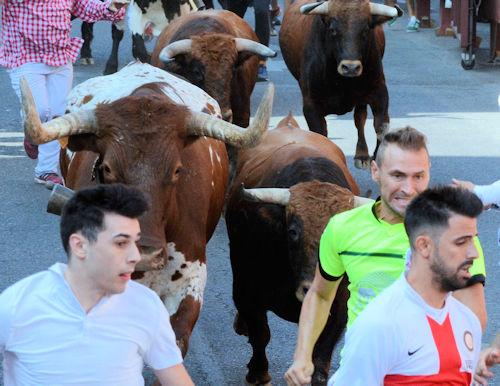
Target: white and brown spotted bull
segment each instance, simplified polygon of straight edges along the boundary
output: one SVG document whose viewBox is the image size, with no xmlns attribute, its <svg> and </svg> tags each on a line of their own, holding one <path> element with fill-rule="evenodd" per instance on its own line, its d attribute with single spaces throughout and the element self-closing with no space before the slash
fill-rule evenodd
<svg viewBox="0 0 500 386">
<path fill-rule="evenodd" d="M 165 28 L 159 37 L 151 58 L 151 64 L 180 75 L 204 90 L 217 100 L 222 110 L 223 119 L 244 127 L 248 126 L 250 115 L 250 98 L 257 79 L 258 55 L 265 57 L 273 57 L 277 54 L 267 47 L 259 43 L 257 36 L 247 22 L 232 12 L 221 10 L 209 10 L 188 14 L 176 19 Z"/>
<path fill-rule="evenodd" d="M 285 63 L 292 74 L 297 80 L 301 89 L 303 100 L 303 112 L 310 130 L 327 136 L 326 115 L 331 114 L 341 115 L 354 110 L 354 122 L 358 132 L 358 138 L 354 160 L 357 168 L 369 168 L 370 159 L 364 133 L 368 104 L 374 116 L 374 126 L 377 137 L 377 145 L 374 152 L 375 156 L 380 141 L 389 124 L 388 106 L 389 98 L 385 80 L 382 62 L 385 46 L 385 40 L 382 23 L 402 15 L 401 8 L 372 3 L 367 0 L 332 0 L 316 2 L 309 0 L 297 0 L 288 7 L 285 13 L 279 37 L 280 45 Z"/>
<path fill-rule="evenodd" d="M 330 217 L 337 213 L 350 209 L 363 200 L 354 196 L 360 193 L 357 185 L 347 168 L 344 154 L 336 145 L 323 136 L 300 129 L 292 117 L 288 116 L 278 124 L 277 128 L 268 132 L 259 145 L 249 151 L 240 151 L 236 176 L 230 190 L 226 212 L 226 221 L 230 243 L 230 255 L 233 272 L 233 297 L 237 311 L 234 326 L 237 333 L 247 335 L 253 350 L 252 358 L 248 364 L 247 383 L 254 385 L 267 385 L 271 381 L 265 350 L 271 336 L 266 315 L 269 310 L 287 321 L 298 323 L 302 301 L 313 279 L 318 259 L 319 239 Z M 319 385 L 326 384 L 333 349 L 346 324 L 348 291 L 347 284 L 343 279 L 331 310 L 327 324 L 314 349 L 313 360 L 315 367 L 312 384 Z"/>
<path fill-rule="evenodd" d="M 224 202 L 228 172 L 228 159 L 224 142 L 238 147 L 253 146 L 266 129 L 271 112 L 273 88 L 269 88 L 250 127 L 244 129 L 222 120 L 217 102 L 200 89 L 177 77 L 149 65 L 134 63 L 116 74 L 92 79 L 76 87 L 70 97 L 70 113 L 43 124 L 39 121 L 27 84 L 23 82 L 23 104 L 26 115 L 25 132 L 36 144 L 67 137 L 67 148 L 73 152 L 70 156 L 63 150 L 61 168 L 68 187 L 77 190 L 96 183 L 123 183 L 138 188 L 149 198 L 151 209 L 140 219 L 141 231 L 140 249 L 142 257 L 132 277 L 157 292 L 171 315 L 172 326 L 183 354 L 187 351 L 189 338 L 200 311 L 207 275 L 205 249 L 219 219 Z"/>
</svg>

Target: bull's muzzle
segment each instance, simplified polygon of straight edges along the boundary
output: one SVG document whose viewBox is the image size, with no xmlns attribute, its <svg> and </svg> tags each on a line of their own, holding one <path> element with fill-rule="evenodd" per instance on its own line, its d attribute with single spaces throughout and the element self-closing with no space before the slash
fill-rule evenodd
<svg viewBox="0 0 500 386">
<path fill-rule="evenodd" d="M 339 64 L 337 68 L 338 73 L 343 76 L 348 77 L 357 77 L 361 75 L 362 73 L 363 68 L 362 63 L 358 60 L 342 60 Z"/>
</svg>

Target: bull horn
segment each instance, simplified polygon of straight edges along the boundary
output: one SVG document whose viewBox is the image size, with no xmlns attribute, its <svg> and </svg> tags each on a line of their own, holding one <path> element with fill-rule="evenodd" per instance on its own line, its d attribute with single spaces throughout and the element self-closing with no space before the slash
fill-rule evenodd
<svg viewBox="0 0 500 386">
<path fill-rule="evenodd" d="M 253 40 L 241 38 L 234 38 L 235 44 L 236 44 L 236 48 L 238 52 L 243 51 L 248 51 L 264 57 L 276 57 L 277 53 L 266 46 Z"/>
<path fill-rule="evenodd" d="M 393 7 L 382 4 L 370 2 L 370 9 L 371 15 L 384 16 L 395 18 L 397 17 L 401 17 L 403 14 L 403 12 L 399 6 L 395 6 Z"/>
<path fill-rule="evenodd" d="M 247 189 L 242 186 L 241 191 L 244 198 L 249 201 L 265 203 L 271 203 L 280 205 L 285 206 L 289 204 L 290 198 L 290 193 L 289 189 L 285 188 L 259 188 Z"/>
<path fill-rule="evenodd" d="M 245 129 L 211 115 L 201 112 L 191 112 L 186 123 L 188 135 L 201 136 L 206 136 L 221 140 L 228 144 L 239 148 L 243 148 L 255 146 L 259 141 L 265 131 L 267 130 L 272 110 L 274 91 L 274 85 L 270 83 L 262 99 L 254 118 L 249 127 Z"/>
<path fill-rule="evenodd" d="M 64 115 L 42 124 L 38 112 L 28 83 L 24 77 L 20 81 L 21 97 L 22 107 L 25 119 L 24 126 L 25 135 L 35 144 L 41 144 L 70 135 L 95 132 L 97 125 L 97 121 L 93 110 L 82 110 Z"/>
<path fill-rule="evenodd" d="M 321 1 L 323 2 L 318 2 L 307 4 L 304 5 L 300 7 L 300 12 L 303 14 L 308 15 L 313 14 L 328 15 L 329 8 L 328 4 L 329 5 L 328 1 Z"/>
<path fill-rule="evenodd" d="M 175 41 L 171 43 L 162 49 L 159 55 L 159 59 L 164 62 L 172 61 L 177 55 L 190 53 L 191 51 L 192 42 L 191 39 L 183 39 L 181 40 Z"/>
<path fill-rule="evenodd" d="M 61 215 L 64 206 L 75 193 L 74 191 L 68 188 L 58 184 L 56 184 L 53 188 L 48 201 L 47 206 L 47 213 L 49 213 L 57 215 Z"/>
<path fill-rule="evenodd" d="M 354 207 L 356 207 L 364 205 L 370 203 L 374 203 L 374 200 L 372 199 L 359 196 L 354 196 Z"/>
</svg>

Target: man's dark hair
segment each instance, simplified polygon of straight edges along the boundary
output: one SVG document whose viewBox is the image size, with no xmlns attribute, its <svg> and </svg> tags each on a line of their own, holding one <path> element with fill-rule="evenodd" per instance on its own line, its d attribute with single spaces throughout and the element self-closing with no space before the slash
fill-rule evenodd
<svg viewBox="0 0 500 386">
<path fill-rule="evenodd" d="M 460 215 L 472 218 L 477 218 L 482 211 L 483 207 L 481 200 L 473 193 L 465 189 L 448 186 L 438 186 L 426 190 L 413 199 L 406 210 L 404 224 L 412 247 L 414 247 L 414 241 L 422 232 L 431 228 L 444 228 L 448 226 L 448 221 L 452 215 Z"/>
<path fill-rule="evenodd" d="M 65 205 L 62 212 L 60 226 L 60 232 L 63 246 L 68 256 L 70 255 L 69 246 L 69 239 L 72 234 L 79 232 L 91 242 L 96 242 L 98 233 L 103 230 L 104 222 L 104 214 L 109 213 L 118 214 L 130 218 L 137 218 L 143 214 L 148 208 L 148 204 L 145 197 L 142 192 L 134 188 L 128 187 L 122 184 L 104 184 L 96 187 L 84 189 L 77 192 Z"/>
<path fill-rule="evenodd" d="M 394 130 L 390 130 L 383 136 L 377 151 L 376 160 L 377 165 L 381 166 L 387 146 L 391 144 L 395 144 L 403 150 L 415 151 L 419 151 L 424 148 L 427 152 L 426 139 L 425 135 L 409 126 L 408 126 Z"/>
</svg>

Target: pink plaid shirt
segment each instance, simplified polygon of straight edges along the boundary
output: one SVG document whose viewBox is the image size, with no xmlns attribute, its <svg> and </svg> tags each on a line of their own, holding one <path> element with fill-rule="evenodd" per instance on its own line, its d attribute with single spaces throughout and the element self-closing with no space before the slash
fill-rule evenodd
<svg viewBox="0 0 500 386">
<path fill-rule="evenodd" d="M 61 66 L 75 61 L 83 42 L 80 38 L 70 37 L 71 27 L 71 13 L 85 21 L 94 22 L 104 19 L 115 21 L 121 20 L 125 13 L 125 8 L 120 9 L 117 13 L 107 9 L 112 0 L 102 2 L 95 0 L 4 0 L 2 12 L 2 24 L 0 50 L 0 65 L 10 68 L 14 68 L 29 62 L 36 62 L 54 66 Z"/>
</svg>

